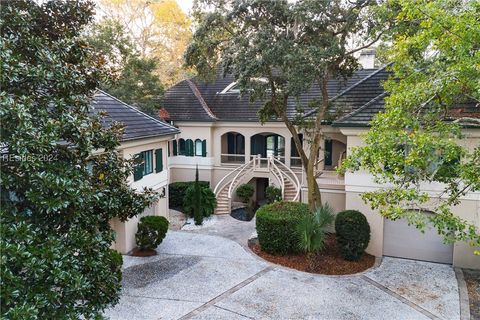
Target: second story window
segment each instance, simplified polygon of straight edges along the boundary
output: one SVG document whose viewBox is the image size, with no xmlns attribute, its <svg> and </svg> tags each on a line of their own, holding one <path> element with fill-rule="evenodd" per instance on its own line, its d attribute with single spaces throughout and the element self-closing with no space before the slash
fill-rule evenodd
<svg viewBox="0 0 480 320">
<path fill-rule="evenodd" d="M 203 152 L 202 153 L 203 147 L 202 140 L 198 139 L 196 139 L 195 142 L 195 156 L 202 156 Z"/>
<path fill-rule="evenodd" d="M 149 174 L 153 172 L 153 150 L 147 150 L 135 155 L 136 160 L 137 164 L 134 169 L 134 181 L 138 181 L 138 180 L 142 179 L 142 177 Z"/>
</svg>

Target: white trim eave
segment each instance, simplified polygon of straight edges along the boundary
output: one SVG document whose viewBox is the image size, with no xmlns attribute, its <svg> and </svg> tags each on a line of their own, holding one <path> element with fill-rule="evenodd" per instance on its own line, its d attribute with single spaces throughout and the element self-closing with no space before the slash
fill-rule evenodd
<svg viewBox="0 0 480 320">
<path fill-rule="evenodd" d="M 124 149 L 132 147 L 146 145 L 154 143 L 161 142 L 169 141 L 175 138 L 176 134 L 171 134 L 167 135 L 159 136 L 155 137 L 147 138 L 132 140 L 123 141 L 118 148 L 119 149 Z"/>
<path fill-rule="evenodd" d="M 368 130 L 368 128 L 340 128 L 340 131 L 343 135 L 348 136 L 358 136 L 362 134 L 362 133 L 366 133 Z"/>
</svg>

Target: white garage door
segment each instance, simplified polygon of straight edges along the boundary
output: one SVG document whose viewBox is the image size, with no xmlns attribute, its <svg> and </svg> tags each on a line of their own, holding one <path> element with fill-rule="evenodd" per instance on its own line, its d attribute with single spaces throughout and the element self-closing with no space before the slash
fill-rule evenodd
<svg viewBox="0 0 480 320">
<path fill-rule="evenodd" d="M 453 244 L 444 244 L 442 238 L 435 229 L 429 228 L 423 234 L 413 226 L 409 226 L 405 220 L 401 219 L 394 221 L 385 218 L 384 225 L 384 255 L 389 256 L 428 261 L 451 264 L 453 259 Z"/>
</svg>

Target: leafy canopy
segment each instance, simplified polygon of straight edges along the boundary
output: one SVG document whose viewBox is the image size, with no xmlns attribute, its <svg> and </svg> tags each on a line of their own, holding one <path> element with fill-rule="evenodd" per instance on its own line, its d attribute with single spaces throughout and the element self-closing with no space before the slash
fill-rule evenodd
<svg viewBox="0 0 480 320">
<path fill-rule="evenodd" d="M 102 125 L 102 115 L 93 115 L 90 108 L 91 98 L 101 79 L 105 76 L 104 58 L 97 55 L 81 38 L 81 34 L 93 15 L 93 4 L 87 1 L 43 1 L 17 0 L 3 3 L 0 15 L 1 36 L 0 43 L 1 91 L 0 95 L 1 147 L 1 228 L 0 247 L 2 254 L 0 262 L 2 284 L 1 297 L 1 316 L 7 319 L 91 319 L 99 316 L 105 308 L 118 302 L 121 276 L 121 260 L 115 252 L 109 248 L 115 236 L 109 222 L 113 218 L 126 219 L 142 212 L 157 197 L 150 190 L 139 195 L 126 184 L 133 166 L 116 151 L 124 128 L 116 122 L 106 129 Z"/>
<path fill-rule="evenodd" d="M 161 83 L 168 87 L 183 79 L 185 71 L 182 67 L 183 61 L 183 54 L 192 35 L 190 18 L 183 12 L 175 0 L 150 1 L 138 0 L 98 0 L 98 11 L 105 20 L 114 20 L 124 27 L 141 59 L 149 58 L 156 61 L 155 73 L 160 79 Z"/>
<path fill-rule="evenodd" d="M 478 144 L 469 146 L 466 139 L 478 131 L 479 117 L 478 105 L 480 101 L 480 59 L 479 48 L 480 38 L 479 1 L 448 1 L 392 0 L 385 3 L 383 14 L 386 19 L 394 19 L 397 25 L 391 31 L 391 46 L 386 55 L 393 63 L 392 69 L 396 77 L 384 84 L 390 96 L 386 98 L 386 110 L 375 117 L 365 138 L 366 146 L 355 150 L 345 163 L 345 169 L 357 170 L 363 168 L 373 174 L 377 183 L 390 186 L 362 194 L 363 198 L 384 216 L 391 219 L 405 218 L 410 223 L 423 230 L 427 224 L 432 224 L 447 242 L 468 241 L 473 245 L 480 246 L 480 237 L 478 227 L 452 213 L 452 209 L 467 193 L 480 190 L 480 148 Z M 423 215 L 424 210 L 433 210 L 437 215 Z M 431 194 L 424 190 L 434 190 L 439 182 L 441 187 Z M 478 129 L 465 129 L 470 126 Z"/>
<path fill-rule="evenodd" d="M 106 58 L 107 64 L 111 71 L 111 75 L 108 79 L 104 79 L 101 84 L 101 88 L 118 98 L 130 104 L 151 115 L 156 115 L 161 106 L 161 100 L 164 93 L 164 89 L 157 71 L 160 62 L 157 58 L 143 57 L 140 55 L 131 36 L 120 23 L 119 21 L 111 19 L 105 19 L 98 23 L 92 25 L 86 33 L 86 41 L 100 54 Z"/>
</svg>

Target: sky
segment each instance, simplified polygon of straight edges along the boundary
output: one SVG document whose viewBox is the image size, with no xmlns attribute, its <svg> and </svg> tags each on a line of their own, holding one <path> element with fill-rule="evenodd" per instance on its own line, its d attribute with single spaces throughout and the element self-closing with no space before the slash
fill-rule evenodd
<svg viewBox="0 0 480 320">
<path fill-rule="evenodd" d="M 185 13 L 189 13 L 190 9 L 191 9 L 193 4 L 193 0 L 176 0 L 178 4 Z"/>
</svg>

